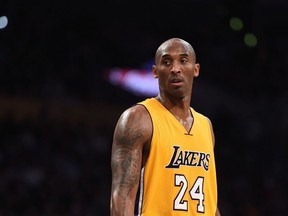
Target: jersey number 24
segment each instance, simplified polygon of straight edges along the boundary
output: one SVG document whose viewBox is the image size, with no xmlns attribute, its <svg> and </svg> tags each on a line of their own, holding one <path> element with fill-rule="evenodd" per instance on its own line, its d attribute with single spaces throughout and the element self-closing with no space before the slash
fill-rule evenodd
<svg viewBox="0 0 288 216">
<path fill-rule="evenodd" d="M 173 205 L 174 210 L 178 210 L 187 211 L 188 209 L 188 201 L 183 199 L 186 192 L 187 192 L 188 186 L 188 182 L 185 176 L 184 175 L 176 174 L 174 184 L 176 187 L 180 187 L 180 189 L 175 199 L 174 200 L 174 207 Z M 192 200 L 198 200 L 197 208 L 197 212 L 203 213 L 205 212 L 204 199 L 204 194 L 203 190 L 204 182 L 204 177 L 199 176 L 196 180 L 193 185 L 189 191 L 190 196 Z"/>
</svg>

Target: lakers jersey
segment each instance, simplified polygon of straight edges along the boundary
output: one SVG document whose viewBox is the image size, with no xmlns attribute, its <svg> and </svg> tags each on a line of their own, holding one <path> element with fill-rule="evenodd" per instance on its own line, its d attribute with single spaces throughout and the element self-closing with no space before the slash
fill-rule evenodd
<svg viewBox="0 0 288 216">
<path fill-rule="evenodd" d="M 190 132 L 187 132 L 180 122 L 159 102 L 153 97 L 139 103 L 145 106 L 151 116 L 153 127 L 153 132 L 149 156 L 146 164 L 141 171 L 141 179 L 137 196 L 135 210 L 135 215 L 148 216 L 192 216 L 197 215 L 214 216 L 217 208 L 217 187 L 212 135 L 211 129 L 207 118 L 191 108 L 191 112 L 193 116 L 194 122 Z"/>
</svg>

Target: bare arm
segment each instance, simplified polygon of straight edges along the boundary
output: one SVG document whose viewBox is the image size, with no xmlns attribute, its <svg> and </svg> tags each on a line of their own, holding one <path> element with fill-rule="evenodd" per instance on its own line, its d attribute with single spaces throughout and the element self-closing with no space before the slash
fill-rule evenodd
<svg viewBox="0 0 288 216">
<path fill-rule="evenodd" d="M 112 147 L 111 161 L 112 175 L 111 200 L 110 207 L 110 216 L 133 216 L 134 214 L 135 199 L 139 183 L 140 173 L 143 155 L 143 150 L 144 146 L 150 139 L 152 131 L 152 125 L 148 113 L 144 107 L 140 106 L 135 106 L 127 110 L 121 115 L 115 128 Z"/>
<path fill-rule="evenodd" d="M 211 132 L 211 133 L 213 144 L 214 148 L 215 146 L 215 137 L 213 127 L 211 122 L 209 118 L 208 121 L 210 126 Z M 215 216 L 221 216 L 220 212 L 218 208 L 218 206 L 215 214 Z"/>
</svg>

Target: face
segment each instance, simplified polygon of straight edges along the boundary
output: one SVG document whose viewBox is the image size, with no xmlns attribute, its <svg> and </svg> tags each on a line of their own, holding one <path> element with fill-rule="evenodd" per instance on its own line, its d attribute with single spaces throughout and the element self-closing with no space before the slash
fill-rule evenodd
<svg viewBox="0 0 288 216">
<path fill-rule="evenodd" d="M 157 51 L 155 60 L 155 64 L 153 67 L 154 78 L 158 78 L 160 93 L 170 97 L 180 98 L 191 97 L 194 77 L 197 77 L 199 74 L 200 64 L 195 63 L 196 59 L 194 51 L 192 47 L 188 44 L 180 40 L 176 40 L 174 41 L 169 41 L 161 45 Z"/>
</svg>

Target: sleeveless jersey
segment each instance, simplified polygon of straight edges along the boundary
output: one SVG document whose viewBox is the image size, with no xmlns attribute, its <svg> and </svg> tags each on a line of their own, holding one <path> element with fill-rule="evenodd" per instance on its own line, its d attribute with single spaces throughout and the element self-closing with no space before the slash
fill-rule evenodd
<svg viewBox="0 0 288 216">
<path fill-rule="evenodd" d="M 149 98 L 139 103 L 145 106 L 151 116 L 153 127 L 153 132 L 149 156 L 145 165 L 141 171 L 141 178 L 138 192 L 135 204 L 135 215 L 148 216 L 193 216 L 198 215 L 215 216 L 217 205 L 217 191 L 216 172 L 211 129 L 207 117 L 197 112 L 192 108 L 190 108 L 194 120 L 193 125 L 189 133 L 186 130 L 182 125 L 161 103 L 154 98 Z"/>
</svg>

